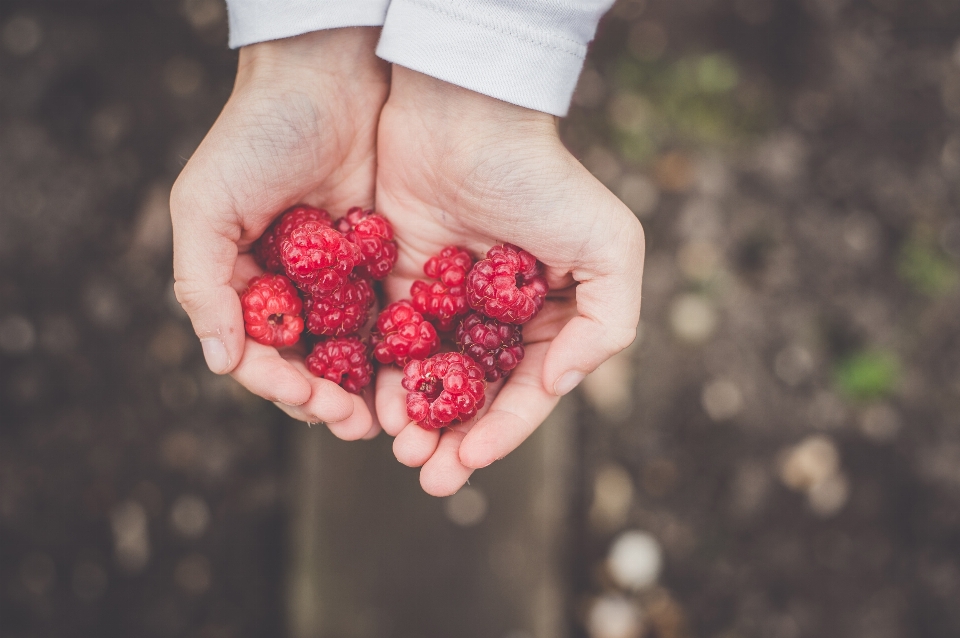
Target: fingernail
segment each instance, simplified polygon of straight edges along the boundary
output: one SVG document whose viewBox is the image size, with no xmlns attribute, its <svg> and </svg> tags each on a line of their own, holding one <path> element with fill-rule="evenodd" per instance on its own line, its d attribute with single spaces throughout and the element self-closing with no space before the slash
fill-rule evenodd
<svg viewBox="0 0 960 638">
<path fill-rule="evenodd" d="M 211 337 L 200 339 L 205 360 L 209 368 L 215 373 L 219 374 L 224 372 L 228 369 L 230 361 L 224 343 L 218 338 Z"/>
<path fill-rule="evenodd" d="M 573 390 L 586 376 L 581 372 L 573 370 L 565 373 L 554 383 L 554 391 L 557 396 L 562 396 Z"/>
</svg>

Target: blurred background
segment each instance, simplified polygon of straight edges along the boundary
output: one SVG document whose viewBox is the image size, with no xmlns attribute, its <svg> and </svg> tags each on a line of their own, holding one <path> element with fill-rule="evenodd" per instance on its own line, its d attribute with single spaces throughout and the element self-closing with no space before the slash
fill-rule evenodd
<svg viewBox="0 0 960 638">
<path fill-rule="evenodd" d="M 954 0 L 621 0 L 602 22 L 562 131 L 567 145 L 644 223 L 649 241 L 641 335 L 634 346 L 599 369 L 516 454 L 475 475 L 469 487 L 447 500 L 422 495 L 415 471 L 395 463 L 388 438 L 349 444 L 290 420 L 231 381 L 208 373 L 189 324 L 172 296 L 168 188 L 229 96 L 237 55 L 226 48 L 226 15 L 221 0 L 5 0 L 0 6 L 0 637 L 63 636 L 241 637 L 245 636 L 563 638 L 932 637 L 960 635 L 960 220 L 960 4 Z"/>
</svg>

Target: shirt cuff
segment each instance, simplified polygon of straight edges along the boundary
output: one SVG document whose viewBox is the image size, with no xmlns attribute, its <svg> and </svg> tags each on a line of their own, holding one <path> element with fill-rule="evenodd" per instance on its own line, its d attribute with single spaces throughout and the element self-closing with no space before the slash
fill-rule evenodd
<svg viewBox="0 0 960 638">
<path fill-rule="evenodd" d="M 559 116 L 565 116 L 590 42 L 599 20 L 613 0 L 528 0 L 522 3 L 511 0 L 391 0 L 376 53 L 385 60 L 509 103 Z"/>
<path fill-rule="evenodd" d="M 389 0 L 227 0 L 229 27 L 229 47 L 236 48 L 259 42 L 284 38 L 320 30 L 345 27 L 379 26 L 383 24 Z"/>
</svg>

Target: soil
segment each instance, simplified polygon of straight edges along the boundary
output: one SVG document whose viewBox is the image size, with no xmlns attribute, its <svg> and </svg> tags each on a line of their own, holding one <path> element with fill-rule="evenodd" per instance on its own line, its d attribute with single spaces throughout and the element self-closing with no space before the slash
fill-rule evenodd
<svg viewBox="0 0 960 638">
<path fill-rule="evenodd" d="M 562 135 L 572 151 L 640 216 L 648 236 L 643 315 L 639 341 L 586 382 L 576 398 L 578 469 L 571 524 L 569 630 L 571 636 L 835 637 L 957 636 L 960 628 L 960 297 L 957 286 L 960 257 L 960 5 L 946 0 L 635 0 L 619 3 L 601 24 Z M 275 636 L 284 633 L 283 569 L 288 422 L 273 407 L 207 371 L 188 323 L 172 296 L 167 198 L 171 184 L 230 94 L 237 55 L 226 48 L 226 16 L 216 0 L 8 0 L 0 6 L 0 636 Z M 612 543 L 631 530 L 651 535 L 663 558 L 657 582 L 634 592 L 608 557 Z M 627 633 L 611 632 L 618 617 Z"/>
</svg>

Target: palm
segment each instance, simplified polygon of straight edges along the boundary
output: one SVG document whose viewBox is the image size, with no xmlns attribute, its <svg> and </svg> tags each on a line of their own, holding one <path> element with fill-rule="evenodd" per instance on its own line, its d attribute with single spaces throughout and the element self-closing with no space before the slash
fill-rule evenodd
<svg viewBox="0 0 960 638">
<path fill-rule="evenodd" d="M 530 251 L 545 263 L 551 292 L 543 311 L 524 327 L 525 357 L 505 383 L 488 388 L 487 412 L 477 420 L 440 432 L 422 430 L 406 418 L 402 373 L 394 367 L 381 370 L 377 388 L 377 413 L 383 428 L 397 436 L 394 447 L 398 459 L 409 465 L 422 465 L 421 482 L 428 492 L 440 495 L 456 492 L 474 470 L 510 453 L 544 420 L 560 398 L 553 390 L 554 380 L 573 359 L 583 359 L 571 342 L 591 318 L 577 315 L 604 310 L 606 303 L 590 298 L 590 287 L 575 288 L 574 275 L 579 282 L 604 276 L 603 265 L 589 252 L 597 250 L 597 222 L 620 223 L 625 231 L 632 230 L 635 218 L 620 211 L 609 218 L 587 214 L 571 214 L 571 203 L 608 205 L 611 197 L 558 142 L 552 120 L 540 114 L 507 124 L 494 116 L 475 123 L 455 112 L 438 113 L 412 108 L 393 95 L 381 115 L 378 149 L 377 206 L 393 222 L 402 255 L 393 276 L 387 282 L 387 296 L 392 300 L 408 297 L 411 281 L 423 277 L 422 266 L 428 257 L 448 245 L 459 245 L 481 255 L 494 243 L 510 242 Z M 623 343 L 612 344 L 609 349 L 618 350 L 631 340 L 635 321 L 625 335 L 611 335 Z M 633 248 L 642 261 L 642 244 Z M 624 232 L 622 236 L 636 237 L 636 232 Z M 586 361 L 587 372 L 596 366 Z"/>
<path fill-rule="evenodd" d="M 387 86 L 383 72 L 352 77 L 349 91 L 314 74 L 305 79 L 300 68 L 284 73 L 270 72 L 243 78 L 243 53 L 237 86 L 227 105 L 177 182 L 172 199 L 176 244 L 175 267 L 179 297 L 190 313 L 199 335 L 204 337 L 202 311 L 215 305 L 221 324 L 228 324 L 224 342 L 235 338 L 232 373 L 248 389 L 274 401 L 295 418 L 308 421 L 329 421 L 336 434 L 349 439 L 377 433 L 364 399 L 350 395 L 331 382 L 313 377 L 305 369 L 301 353 L 283 352 L 242 337 L 238 294 L 259 270 L 249 253 L 252 244 L 283 210 L 301 201 L 339 213 L 354 205 L 369 205 L 373 203 L 376 127 Z"/>
</svg>

